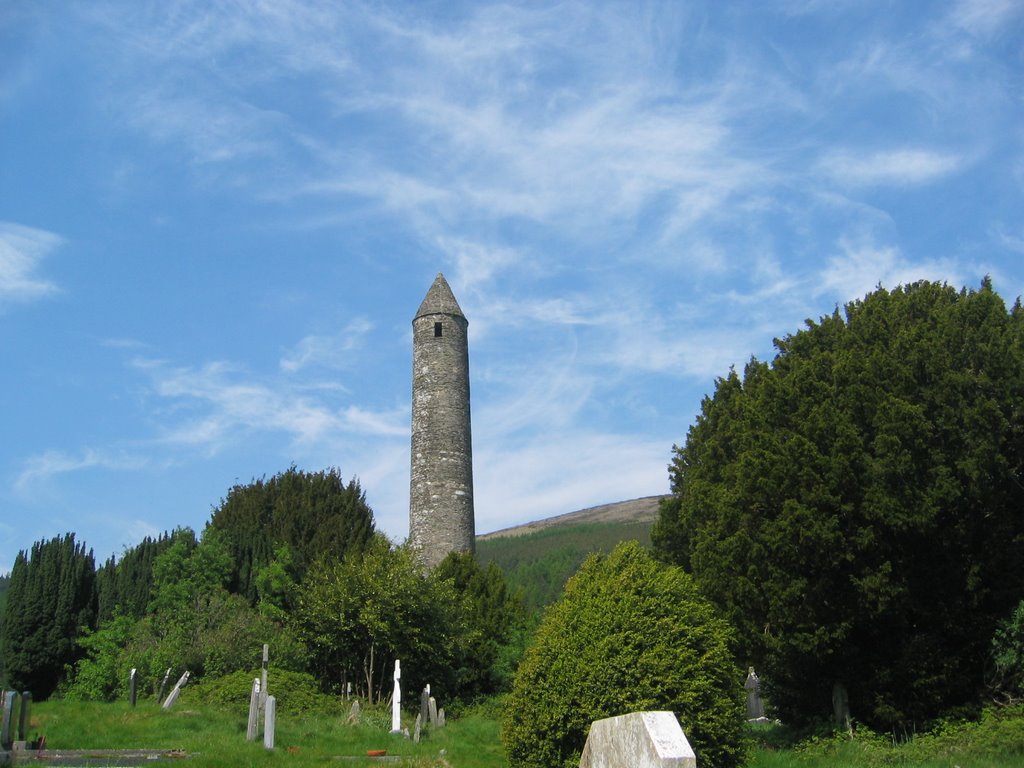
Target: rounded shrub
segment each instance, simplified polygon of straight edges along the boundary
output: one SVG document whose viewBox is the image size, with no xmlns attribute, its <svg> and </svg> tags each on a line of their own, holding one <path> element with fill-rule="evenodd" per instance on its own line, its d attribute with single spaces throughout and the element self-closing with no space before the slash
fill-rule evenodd
<svg viewBox="0 0 1024 768">
<path fill-rule="evenodd" d="M 562 599 L 549 608 L 519 669 L 505 707 L 502 736 L 509 761 L 514 768 L 548 768 L 577 766 L 592 721 L 637 711 L 668 710 L 676 714 L 703 768 L 733 768 L 744 761 L 742 677 L 729 649 L 731 631 L 683 570 L 659 563 L 636 542 L 625 542 L 607 556 L 592 555 L 567 584 Z"/>
</svg>

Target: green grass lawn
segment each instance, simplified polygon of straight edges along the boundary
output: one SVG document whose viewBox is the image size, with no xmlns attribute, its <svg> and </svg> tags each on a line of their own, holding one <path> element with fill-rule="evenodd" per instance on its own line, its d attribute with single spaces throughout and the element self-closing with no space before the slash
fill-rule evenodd
<svg viewBox="0 0 1024 768">
<path fill-rule="evenodd" d="M 382 765 L 382 761 L 365 756 L 368 750 L 386 749 L 388 755 L 405 757 L 401 764 L 420 766 L 460 766 L 482 768 L 506 765 L 498 734 L 498 722 L 471 714 L 442 728 L 428 731 L 418 744 L 399 734 L 390 734 L 390 712 L 368 711 L 361 726 L 345 725 L 345 717 L 317 715 L 291 717 L 279 710 L 274 751 L 264 750 L 262 736 L 256 742 L 246 742 L 246 718 L 236 713 L 208 707 L 197 708 L 185 705 L 166 712 L 153 703 L 140 704 L 135 710 L 123 703 L 110 704 L 52 701 L 34 705 L 31 732 L 45 735 L 47 749 L 132 749 L 181 750 L 189 754 L 189 767 L 217 766 L 312 765 L 339 757 L 362 758 L 338 763 L 348 765 Z M 412 729 L 412 720 L 402 724 Z"/>
<path fill-rule="evenodd" d="M 231 707 L 198 706 L 185 702 L 167 713 L 150 701 L 133 709 L 125 703 L 81 703 L 55 700 L 34 705 L 31 735 L 45 734 L 48 749 L 133 749 L 182 750 L 189 754 L 189 768 L 212 766 L 301 766 L 329 763 L 340 765 L 399 765 L 445 768 L 507 768 L 494 709 L 472 710 L 443 728 L 429 731 L 419 743 L 390 732 L 390 709 L 367 709 L 359 726 L 346 725 L 343 715 L 312 715 L 292 717 L 279 709 L 275 751 L 264 750 L 262 740 L 246 742 L 246 714 Z M 901 744 L 894 744 L 891 739 L 864 731 L 852 740 L 844 736 L 812 738 L 793 746 L 772 727 L 753 728 L 749 768 L 1008 768 L 1024 766 L 1024 706 L 989 712 L 978 722 L 950 724 Z M 399 764 L 365 757 L 369 749 L 386 749 L 389 755 L 403 758 Z M 412 730 L 413 722 L 406 713 L 403 724 Z M 358 758 L 343 761 L 339 757 Z"/>
</svg>

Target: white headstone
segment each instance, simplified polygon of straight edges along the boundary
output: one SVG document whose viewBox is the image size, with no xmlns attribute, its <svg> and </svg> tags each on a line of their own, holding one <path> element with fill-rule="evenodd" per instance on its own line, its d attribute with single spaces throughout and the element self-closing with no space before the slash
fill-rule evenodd
<svg viewBox="0 0 1024 768">
<path fill-rule="evenodd" d="M 599 720 L 593 723 L 580 760 L 580 768 L 696 768 L 696 757 L 678 721 L 672 712 L 655 711 L 651 712 L 640 712 Z"/>
<path fill-rule="evenodd" d="M 247 730 L 247 741 L 252 741 L 256 739 L 258 731 L 259 714 L 261 694 L 261 682 L 259 678 L 254 678 L 252 683 L 248 721 Z"/>
<path fill-rule="evenodd" d="M 394 683 L 392 699 L 392 732 L 401 732 L 401 720 L 400 711 L 401 699 L 400 678 L 401 674 L 400 669 L 400 660 L 396 659 L 394 670 Z"/>
<path fill-rule="evenodd" d="M 190 672 L 186 670 L 179 679 L 163 704 L 163 709 L 169 709 L 173 706 L 180 694 L 181 689 L 187 684 Z"/>
<path fill-rule="evenodd" d="M 264 747 L 269 750 L 274 749 L 275 732 L 276 722 L 276 698 L 273 696 L 268 696 L 265 703 L 264 738 Z"/>
</svg>

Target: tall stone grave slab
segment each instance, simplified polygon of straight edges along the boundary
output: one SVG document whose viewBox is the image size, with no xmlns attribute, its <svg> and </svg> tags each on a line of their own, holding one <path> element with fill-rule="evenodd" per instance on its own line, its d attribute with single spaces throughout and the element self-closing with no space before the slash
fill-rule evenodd
<svg viewBox="0 0 1024 768">
<path fill-rule="evenodd" d="M 400 660 L 396 659 L 394 667 L 393 679 L 394 683 L 393 687 L 392 704 L 392 732 L 401 732 L 401 715 L 400 711 L 401 697 L 400 679 L 401 675 L 400 666 Z"/>
<path fill-rule="evenodd" d="M 264 747 L 269 750 L 274 750 L 276 722 L 276 697 L 272 696 L 268 696 L 265 703 L 264 736 Z"/>
<path fill-rule="evenodd" d="M 13 742 L 14 714 L 15 702 L 17 694 L 13 691 L 5 691 L 3 694 L 2 711 L 2 717 L 0 717 L 0 748 L 5 749 L 10 749 Z"/>
<path fill-rule="evenodd" d="M 31 710 L 33 699 L 32 693 L 28 691 L 24 691 L 21 695 L 21 702 L 18 731 L 18 741 L 25 742 L 28 740 L 28 734 L 31 724 Z"/>
<path fill-rule="evenodd" d="M 747 694 L 746 711 L 748 720 L 761 720 L 765 718 L 765 711 L 763 701 L 761 697 L 759 679 L 755 672 L 754 668 L 750 666 L 744 686 Z"/>
<path fill-rule="evenodd" d="M 259 714 L 261 697 L 261 682 L 259 678 L 254 678 L 251 689 L 250 702 L 247 727 L 247 741 L 251 741 L 255 740 L 258 732 Z"/>
</svg>

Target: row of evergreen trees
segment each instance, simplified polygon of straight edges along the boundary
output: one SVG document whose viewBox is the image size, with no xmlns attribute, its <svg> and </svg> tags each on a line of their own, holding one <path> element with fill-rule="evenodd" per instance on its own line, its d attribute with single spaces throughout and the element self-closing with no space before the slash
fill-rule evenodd
<svg viewBox="0 0 1024 768">
<path fill-rule="evenodd" d="M 189 669 L 195 677 L 215 677 L 257 666 L 263 642 L 271 642 L 277 667 L 315 675 L 328 692 L 351 682 L 371 700 L 380 694 L 390 665 L 398 656 L 446 695 L 469 698 L 507 684 L 514 665 L 503 648 L 522 643 L 523 612 L 496 566 L 481 569 L 473 558 L 457 557 L 426 575 L 409 552 L 374 532 L 373 514 L 357 481 L 344 482 L 336 469 L 311 474 L 292 467 L 276 476 L 233 487 L 214 512 L 201 537 L 188 528 L 147 539 L 97 568 L 93 554 L 71 534 L 37 543 L 16 557 L 1 634 L 9 684 L 43 699 L 58 691 L 72 698 L 108 699 L 122 692 L 129 668 L 136 668 L 144 681 L 155 686 L 167 668 Z M 331 605 L 330 626 L 324 624 L 324 605 Z"/>
</svg>

